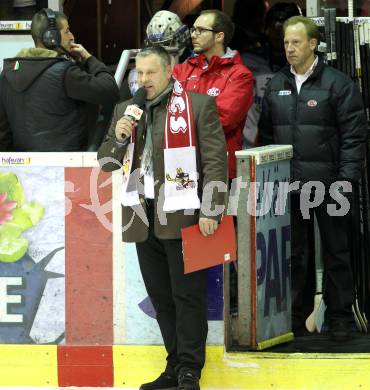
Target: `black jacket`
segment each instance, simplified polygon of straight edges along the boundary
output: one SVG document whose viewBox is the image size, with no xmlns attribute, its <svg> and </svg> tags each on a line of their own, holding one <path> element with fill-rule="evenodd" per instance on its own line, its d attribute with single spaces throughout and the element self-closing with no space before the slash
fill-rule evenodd
<svg viewBox="0 0 370 390">
<path fill-rule="evenodd" d="M 118 88 L 113 77 L 108 71 L 105 65 L 92 56 L 82 65 L 78 65 L 74 62 L 61 57 L 56 57 L 56 52 L 43 49 L 25 49 L 17 57 L 5 60 L 3 72 L 0 77 L 0 150 L 5 151 L 77 151 L 86 149 L 88 133 L 88 117 L 87 112 L 90 108 L 89 104 L 114 104 L 119 98 Z"/>
<path fill-rule="evenodd" d="M 292 181 L 298 180 L 304 182 L 311 180 L 317 180 L 327 184 L 339 180 L 359 180 L 365 153 L 365 143 L 367 132 L 367 124 L 360 93 L 356 85 L 345 75 L 339 71 L 327 65 L 319 58 L 318 64 L 309 78 L 304 82 L 298 95 L 294 76 L 290 71 L 290 66 L 286 66 L 273 77 L 267 86 L 264 98 L 262 114 L 259 126 L 259 143 L 263 145 L 270 144 L 293 144 L 293 158 L 291 166 L 291 175 Z"/>
</svg>

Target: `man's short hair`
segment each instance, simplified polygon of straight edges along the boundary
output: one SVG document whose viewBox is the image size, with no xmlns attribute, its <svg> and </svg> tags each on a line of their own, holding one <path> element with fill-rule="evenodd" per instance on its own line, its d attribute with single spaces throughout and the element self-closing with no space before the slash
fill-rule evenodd
<svg viewBox="0 0 370 390">
<path fill-rule="evenodd" d="M 42 44 L 43 42 L 43 35 L 49 26 L 49 21 L 47 16 L 43 10 L 40 10 L 33 16 L 31 26 L 31 34 L 34 41 L 35 45 Z M 53 11 L 55 15 L 56 21 L 56 26 L 60 31 L 62 27 L 62 20 L 68 20 L 67 16 L 63 13 L 58 11 Z"/>
<path fill-rule="evenodd" d="M 215 9 L 209 10 L 203 10 L 199 15 L 208 15 L 206 14 L 214 15 L 214 20 L 212 28 L 217 32 L 224 32 L 224 48 L 226 48 L 230 43 L 234 33 L 234 24 L 232 21 L 230 16 L 219 10 Z"/>
<path fill-rule="evenodd" d="M 301 23 L 304 25 L 307 35 L 308 39 L 316 39 L 318 45 L 320 36 L 319 33 L 319 29 L 318 27 L 312 19 L 302 16 L 293 16 L 285 21 L 283 25 L 283 30 L 285 35 L 285 33 L 287 28 L 290 26 L 297 25 L 295 24 Z"/>
<path fill-rule="evenodd" d="M 171 65 L 171 57 L 164 47 L 160 45 L 157 45 L 153 46 L 148 46 L 143 48 L 136 56 L 136 58 L 141 57 L 146 57 L 150 55 L 155 55 L 159 57 L 162 65 L 164 68 Z"/>
</svg>

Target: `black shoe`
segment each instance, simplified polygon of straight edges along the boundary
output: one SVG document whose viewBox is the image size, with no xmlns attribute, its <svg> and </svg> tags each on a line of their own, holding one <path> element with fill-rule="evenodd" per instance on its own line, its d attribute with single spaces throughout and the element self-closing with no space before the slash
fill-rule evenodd
<svg viewBox="0 0 370 390">
<path fill-rule="evenodd" d="M 139 390 L 176 390 L 178 383 L 176 376 L 172 376 L 165 372 L 163 372 L 157 379 L 151 382 L 147 383 L 141 385 Z"/>
<path fill-rule="evenodd" d="M 178 385 L 177 390 L 200 390 L 199 383 L 199 379 L 195 373 L 190 370 L 182 369 L 178 377 Z"/>
<path fill-rule="evenodd" d="M 330 322 L 330 328 L 329 332 L 330 338 L 333 341 L 339 342 L 344 341 L 348 341 L 351 337 L 350 327 L 348 321 L 342 321 L 336 320 Z"/>
</svg>

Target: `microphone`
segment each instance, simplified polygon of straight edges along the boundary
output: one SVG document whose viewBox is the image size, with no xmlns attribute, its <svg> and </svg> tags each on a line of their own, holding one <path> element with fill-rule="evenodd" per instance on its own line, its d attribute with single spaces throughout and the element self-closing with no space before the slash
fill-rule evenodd
<svg viewBox="0 0 370 390">
<path fill-rule="evenodd" d="M 143 113 L 143 110 L 139 107 L 143 107 L 146 99 L 147 94 L 147 90 L 143 87 L 142 87 L 138 89 L 133 98 L 132 104 L 127 106 L 125 112 L 124 111 L 124 116 L 128 116 L 136 122 L 140 122 L 139 121 Z"/>
<path fill-rule="evenodd" d="M 147 91 L 144 87 L 140 87 L 136 92 L 133 98 L 132 103 L 126 107 L 125 111 L 123 116 L 127 116 L 131 119 L 135 121 L 135 126 L 138 123 L 143 113 L 143 110 L 139 107 L 143 107 L 145 103 L 145 100 L 147 95 Z M 130 141 L 130 137 L 124 137 L 123 142 L 115 141 L 117 142 L 121 145 L 125 145 Z"/>
</svg>

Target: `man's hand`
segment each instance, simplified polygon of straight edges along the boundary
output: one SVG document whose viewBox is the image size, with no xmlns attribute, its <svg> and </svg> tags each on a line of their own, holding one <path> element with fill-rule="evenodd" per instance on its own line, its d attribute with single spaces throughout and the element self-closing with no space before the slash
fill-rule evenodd
<svg viewBox="0 0 370 390">
<path fill-rule="evenodd" d="M 218 222 L 212 219 L 206 218 L 199 218 L 199 227 L 202 235 L 206 237 L 209 235 L 210 235 L 214 234 L 218 227 Z"/>
<path fill-rule="evenodd" d="M 70 53 L 72 57 L 79 61 L 85 62 L 91 55 L 81 44 L 72 43 L 70 47 Z"/>
<path fill-rule="evenodd" d="M 133 129 L 135 125 L 135 121 L 127 116 L 123 116 L 122 118 L 117 121 L 115 129 L 115 135 L 118 142 L 123 142 L 128 138 L 131 136 Z"/>
</svg>

